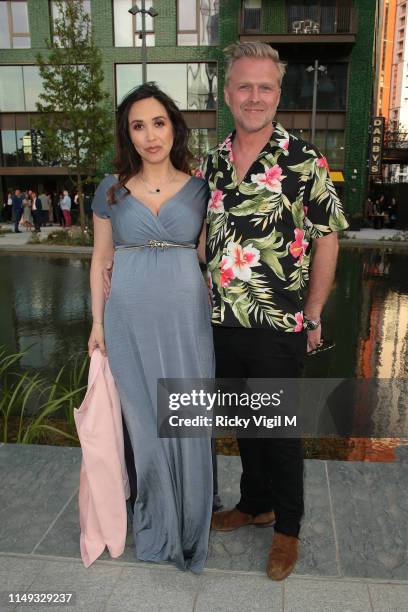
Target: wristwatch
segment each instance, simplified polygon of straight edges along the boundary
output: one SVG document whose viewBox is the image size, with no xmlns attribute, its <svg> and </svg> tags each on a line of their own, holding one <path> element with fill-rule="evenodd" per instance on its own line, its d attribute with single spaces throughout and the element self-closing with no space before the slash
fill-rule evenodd
<svg viewBox="0 0 408 612">
<path fill-rule="evenodd" d="M 319 328 L 319 327 L 321 323 L 320 319 L 315 320 L 304 317 L 304 327 L 305 327 L 307 331 L 313 331 Z"/>
</svg>

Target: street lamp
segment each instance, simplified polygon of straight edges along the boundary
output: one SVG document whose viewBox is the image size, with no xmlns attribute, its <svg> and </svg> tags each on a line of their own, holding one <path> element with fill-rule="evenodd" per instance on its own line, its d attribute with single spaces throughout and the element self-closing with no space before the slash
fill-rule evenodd
<svg viewBox="0 0 408 612">
<path fill-rule="evenodd" d="M 305 69 L 309 73 L 314 72 L 313 96 L 312 113 L 312 124 L 311 128 L 312 130 L 311 141 L 314 145 L 316 126 L 317 97 L 318 77 L 319 72 L 324 73 L 327 71 L 327 67 L 320 65 L 319 64 L 318 60 L 315 60 L 314 65 L 309 66 Z"/>
<path fill-rule="evenodd" d="M 142 80 L 143 84 L 147 82 L 147 58 L 146 35 L 146 13 L 152 18 L 156 17 L 159 13 L 152 7 L 147 10 L 145 7 L 145 0 L 141 0 L 141 8 L 138 7 L 137 4 L 133 5 L 128 11 L 130 13 L 135 16 L 139 13 L 141 14 L 141 22 L 142 20 L 141 30 L 139 36 L 142 41 Z"/>
</svg>

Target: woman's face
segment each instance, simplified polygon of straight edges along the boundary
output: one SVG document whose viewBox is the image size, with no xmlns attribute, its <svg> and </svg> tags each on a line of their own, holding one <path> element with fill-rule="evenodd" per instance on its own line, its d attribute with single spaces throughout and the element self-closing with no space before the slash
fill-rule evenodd
<svg viewBox="0 0 408 612">
<path fill-rule="evenodd" d="M 153 163 L 160 163 L 169 157 L 174 142 L 173 129 L 171 121 L 164 106 L 158 101 L 152 97 L 134 103 L 130 109 L 128 117 L 128 126 L 130 138 L 135 148 L 144 162 Z"/>
</svg>

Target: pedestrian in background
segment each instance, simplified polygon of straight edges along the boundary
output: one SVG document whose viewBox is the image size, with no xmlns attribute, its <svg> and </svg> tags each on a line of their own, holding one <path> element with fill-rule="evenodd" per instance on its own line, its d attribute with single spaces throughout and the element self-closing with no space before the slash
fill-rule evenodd
<svg viewBox="0 0 408 612">
<path fill-rule="evenodd" d="M 63 195 L 63 197 L 60 203 L 60 206 L 63 214 L 64 220 L 64 224 L 67 228 L 72 226 L 71 212 L 71 206 L 72 202 L 67 190 L 64 190 Z"/>
<path fill-rule="evenodd" d="M 14 229 L 15 233 L 22 233 L 19 229 L 19 224 L 21 217 L 23 213 L 23 197 L 21 193 L 20 189 L 16 189 L 14 195 L 12 199 L 12 211 L 14 218 L 14 222 L 15 224 Z"/>
<path fill-rule="evenodd" d="M 50 199 L 48 195 L 47 194 L 46 195 L 44 190 L 42 190 L 39 196 L 39 198 L 41 202 L 42 209 L 41 210 L 41 225 L 46 226 L 50 221 Z"/>
<path fill-rule="evenodd" d="M 31 191 L 31 212 L 34 222 L 35 232 L 41 232 L 41 222 L 42 204 L 41 199 L 37 195 L 35 191 Z"/>
</svg>

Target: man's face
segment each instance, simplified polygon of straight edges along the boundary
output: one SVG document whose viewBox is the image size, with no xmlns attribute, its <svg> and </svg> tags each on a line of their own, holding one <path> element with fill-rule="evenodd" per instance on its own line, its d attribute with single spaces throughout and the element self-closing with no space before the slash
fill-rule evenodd
<svg viewBox="0 0 408 612">
<path fill-rule="evenodd" d="M 271 59 L 242 57 L 234 62 L 231 69 L 229 79 L 224 89 L 225 100 L 234 118 L 236 124 L 246 132 L 253 133 L 261 130 L 269 124 L 270 125 L 275 116 L 280 97 L 279 72 L 277 66 Z"/>
</svg>

